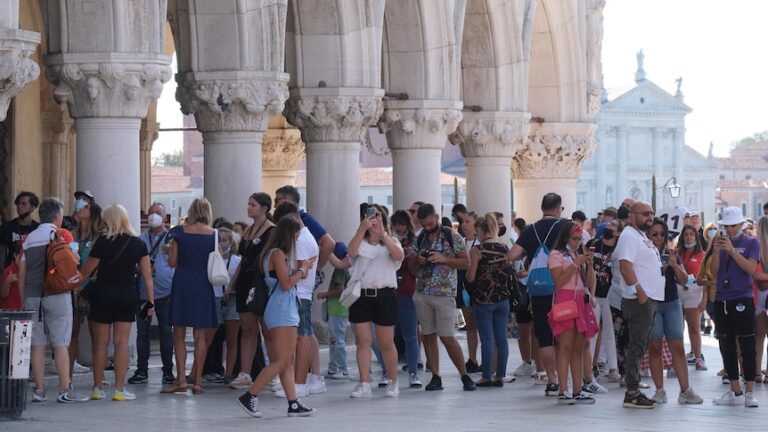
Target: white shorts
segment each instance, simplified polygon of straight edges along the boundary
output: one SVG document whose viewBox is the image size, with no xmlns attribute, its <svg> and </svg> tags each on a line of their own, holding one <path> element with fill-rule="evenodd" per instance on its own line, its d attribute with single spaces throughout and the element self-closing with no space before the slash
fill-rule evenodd
<svg viewBox="0 0 768 432">
<path fill-rule="evenodd" d="M 684 309 L 690 309 L 699 307 L 702 299 L 703 293 L 703 287 L 697 284 L 692 287 L 678 285 L 678 293 L 682 304 Z"/>
<path fill-rule="evenodd" d="M 762 291 L 764 290 L 758 290 L 757 301 L 755 305 L 755 314 L 756 316 L 761 314 L 766 313 L 766 300 L 768 297 L 768 290 Z"/>
</svg>

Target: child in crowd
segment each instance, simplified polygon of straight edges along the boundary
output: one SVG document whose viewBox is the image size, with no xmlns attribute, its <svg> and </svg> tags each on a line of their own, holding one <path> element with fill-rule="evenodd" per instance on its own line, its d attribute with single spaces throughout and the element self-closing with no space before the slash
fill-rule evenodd
<svg viewBox="0 0 768 432">
<path fill-rule="evenodd" d="M 348 310 L 340 303 L 339 298 L 350 278 L 349 270 L 336 268 L 333 273 L 328 291 L 317 293 L 318 299 L 326 299 L 327 303 L 330 353 L 327 376 L 332 379 L 348 379 L 348 374 L 345 336 L 348 323 Z M 335 257 L 342 261 L 347 259 L 347 246 L 342 242 L 337 242 L 333 252 Z"/>
</svg>

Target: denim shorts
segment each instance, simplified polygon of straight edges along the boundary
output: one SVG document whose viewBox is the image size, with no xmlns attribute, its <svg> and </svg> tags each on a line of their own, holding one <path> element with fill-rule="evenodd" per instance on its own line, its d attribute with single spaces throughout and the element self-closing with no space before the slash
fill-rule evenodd
<svg viewBox="0 0 768 432">
<path fill-rule="evenodd" d="M 684 336 L 684 322 L 682 304 L 679 299 L 666 302 L 658 302 L 653 325 L 650 336 L 650 340 L 660 340 L 665 338 L 668 340 L 681 340 Z"/>
<path fill-rule="evenodd" d="M 307 299 L 299 299 L 299 324 L 297 332 L 297 336 L 312 336 L 314 333 L 313 328 L 311 311 L 312 309 L 312 301 Z"/>
</svg>

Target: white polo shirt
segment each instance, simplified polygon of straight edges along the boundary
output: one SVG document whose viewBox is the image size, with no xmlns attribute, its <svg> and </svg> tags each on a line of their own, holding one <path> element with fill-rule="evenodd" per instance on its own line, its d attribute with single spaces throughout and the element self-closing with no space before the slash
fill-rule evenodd
<svg viewBox="0 0 768 432">
<path fill-rule="evenodd" d="M 658 301 L 664 301 L 665 279 L 662 275 L 661 270 L 662 266 L 658 250 L 646 235 L 634 227 L 629 226 L 622 231 L 612 256 L 615 262 L 626 261 L 631 262 L 638 282 L 648 297 Z M 629 295 L 627 291 L 627 284 L 617 267 L 613 274 L 618 274 L 621 284 L 622 298 L 635 299 L 637 295 Z"/>
</svg>

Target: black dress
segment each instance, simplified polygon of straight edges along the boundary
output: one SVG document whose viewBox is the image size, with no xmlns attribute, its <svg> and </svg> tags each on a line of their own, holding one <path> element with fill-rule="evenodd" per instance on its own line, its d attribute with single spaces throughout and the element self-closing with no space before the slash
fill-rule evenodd
<svg viewBox="0 0 768 432">
<path fill-rule="evenodd" d="M 236 309 L 238 313 L 242 313 L 249 312 L 246 302 L 249 291 L 257 277 L 261 277 L 258 261 L 264 246 L 267 242 L 275 226 L 270 226 L 260 236 L 250 240 L 242 239 L 238 250 L 241 254 L 240 272 L 237 278 L 235 287 Z"/>
</svg>

